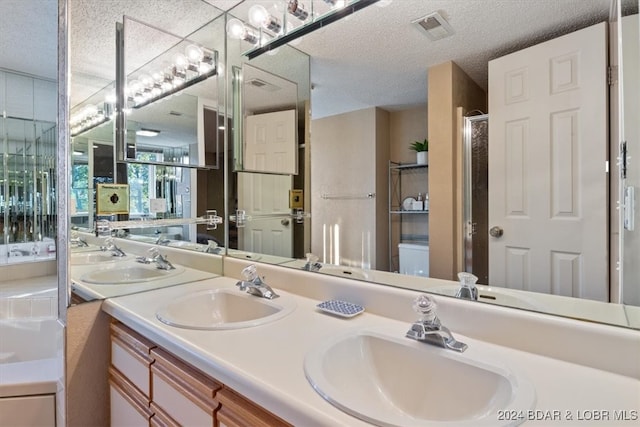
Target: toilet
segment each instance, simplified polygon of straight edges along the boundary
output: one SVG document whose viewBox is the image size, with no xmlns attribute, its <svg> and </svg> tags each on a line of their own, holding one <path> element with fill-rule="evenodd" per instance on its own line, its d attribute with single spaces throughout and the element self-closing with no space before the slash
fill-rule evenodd
<svg viewBox="0 0 640 427">
<path fill-rule="evenodd" d="M 430 246 L 410 243 L 398 243 L 399 253 L 399 272 L 403 274 L 426 277 L 429 277 L 429 247 Z"/>
</svg>

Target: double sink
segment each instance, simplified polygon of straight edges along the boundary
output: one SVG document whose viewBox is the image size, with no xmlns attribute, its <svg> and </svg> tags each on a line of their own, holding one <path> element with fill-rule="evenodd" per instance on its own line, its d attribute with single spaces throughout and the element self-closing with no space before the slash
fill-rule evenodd
<svg viewBox="0 0 640 427">
<path fill-rule="evenodd" d="M 525 376 L 491 358 L 480 357 L 478 352 L 459 353 L 420 342 L 383 330 L 358 328 L 319 343 L 308 351 L 304 360 L 304 371 L 307 381 L 322 398 L 344 412 L 377 426 L 479 426 L 518 425 L 520 420 L 499 421 L 498 413 L 524 413 L 535 406 L 535 389 Z M 159 307 L 155 314 L 157 319 L 170 327 L 211 331 L 258 327 L 284 318 L 296 310 L 296 301 L 290 294 L 271 300 L 250 295 L 233 288 L 213 288 L 206 289 L 190 292 Z M 166 271 L 150 266 L 127 263 L 127 267 L 95 270 L 84 275 L 82 280 L 99 284 L 124 284 L 181 274 L 180 269 Z M 73 255 L 72 262 L 121 263 L 108 254 L 87 252 Z"/>
<path fill-rule="evenodd" d="M 502 366 L 493 358 L 479 358 L 477 352 L 459 353 L 412 340 L 385 330 L 359 328 L 323 341 L 308 351 L 304 360 L 304 372 L 309 383 L 320 396 L 337 408 L 348 414 L 377 426 L 484 426 L 517 425 L 519 420 L 499 421 L 499 412 L 525 413 L 535 406 L 535 389 L 526 377 L 507 367 Z M 223 330 L 256 327 L 282 319 L 296 310 L 295 298 L 287 294 L 273 300 L 256 297 L 232 288 L 219 288 L 194 291 L 168 303 L 156 310 L 156 318 L 169 326 L 197 330 Z"/>
</svg>

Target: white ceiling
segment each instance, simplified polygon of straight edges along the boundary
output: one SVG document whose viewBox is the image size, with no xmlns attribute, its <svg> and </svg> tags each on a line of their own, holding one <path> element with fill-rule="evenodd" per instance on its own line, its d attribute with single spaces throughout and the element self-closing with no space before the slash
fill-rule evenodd
<svg viewBox="0 0 640 427">
<path fill-rule="evenodd" d="M 452 59 L 481 86 L 486 87 L 488 60 L 569 31 L 608 19 L 611 0 L 395 0 L 388 6 L 383 8 L 373 5 L 351 16 L 304 37 L 296 47 L 311 55 L 312 104 L 314 118 L 374 106 L 395 109 L 426 103 L 426 75 L 429 67 Z M 72 106 L 114 79 L 114 23 L 121 20 L 124 13 L 180 36 L 185 36 L 216 17 L 225 9 L 242 18 L 251 4 L 260 3 L 273 7 L 275 0 L 70 0 L 71 17 L 71 66 L 73 81 L 79 83 L 72 94 Z M 0 67 L 50 78 L 56 78 L 56 0 L 0 0 Z M 453 37 L 434 42 L 430 41 L 411 21 L 434 11 L 440 11 L 456 31 Z M 637 0 L 621 0 L 627 9 L 632 9 Z"/>
</svg>

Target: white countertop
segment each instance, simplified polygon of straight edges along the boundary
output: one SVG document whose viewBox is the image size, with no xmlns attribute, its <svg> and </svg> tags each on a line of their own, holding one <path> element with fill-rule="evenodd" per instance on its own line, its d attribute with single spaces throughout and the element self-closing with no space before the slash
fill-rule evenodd
<svg viewBox="0 0 640 427">
<path fill-rule="evenodd" d="M 232 330 L 202 331 L 171 327 L 156 319 L 155 313 L 158 308 L 180 296 L 205 289 L 222 288 L 235 288 L 236 279 L 221 277 L 142 293 L 108 299 L 103 303 L 103 310 L 164 348 L 294 425 L 358 426 L 367 424 L 337 409 L 318 395 L 306 380 L 303 369 L 304 355 L 322 340 L 355 328 L 384 328 L 403 337 L 410 324 L 366 312 L 351 319 L 341 319 L 320 312 L 314 307 L 319 301 L 279 290 L 277 283 L 269 283 L 283 298 L 294 300 L 297 306 L 295 311 L 282 319 L 252 328 Z M 559 411 L 560 417 L 554 421 L 528 421 L 526 425 L 583 425 L 593 411 L 616 411 L 640 411 L 640 383 L 637 379 L 484 342 L 460 335 L 453 331 L 457 339 L 468 344 L 469 348 L 464 354 L 470 357 L 480 354 L 488 355 L 494 363 L 501 363 L 525 375 L 535 385 L 537 396 L 536 411 Z M 617 425 L 611 419 L 598 421 L 588 421 L 590 425 Z M 372 286 L 371 292 L 385 292 L 377 287 Z M 556 345 L 572 345 L 569 341 Z M 618 425 L 634 425 L 628 421 Z"/>
<path fill-rule="evenodd" d="M 151 290 L 154 289 L 202 280 L 217 277 L 216 274 L 191 268 L 176 264 L 176 268 L 181 269 L 178 274 L 165 278 L 160 278 L 128 284 L 100 284 L 88 283 L 82 279 L 84 275 L 99 270 L 107 270 L 111 269 L 116 270 L 131 266 L 145 266 L 135 261 L 135 255 L 129 255 L 126 260 L 110 261 L 97 264 L 77 265 L 73 265 L 70 271 L 73 292 L 87 300 L 101 299 Z"/>
</svg>

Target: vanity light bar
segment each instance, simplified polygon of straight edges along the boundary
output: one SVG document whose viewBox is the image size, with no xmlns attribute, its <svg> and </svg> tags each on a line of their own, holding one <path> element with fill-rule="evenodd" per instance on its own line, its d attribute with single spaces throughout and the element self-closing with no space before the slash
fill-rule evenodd
<svg viewBox="0 0 640 427">
<path fill-rule="evenodd" d="M 110 104 L 105 102 L 101 107 L 98 105 L 88 105 L 79 113 L 73 116 L 70 120 L 70 134 L 72 138 L 82 133 L 99 126 L 111 120 L 111 116 L 112 108 Z"/>
<path fill-rule="evenodd" d="M 128 96 L 127 101 L 133 104 L 131 108 L 138 109 L 165 97 L 169 96 L 218 74 L 218 51 L 210 51 L 191 45 L 186 50 L 187 56 L 177 55 L 175 61 L 164 73 L 158 72 L 153 73 L 152 77 L 146 76 L 131 82 Z"/>
<path fill-rule="evenodd" d="M 378 2 L 380 0 L 356 0 L 345 7 L 336 9 L 329 13 L 296 28 L 282 35 L 276 37 L 260 46 L 254 48 L 244 53 L 250 59 L 256 58 L 264 53 L 268 52 L 293 41 L 303 36 L 352 14 L 368 6 Z"/>
</svg>

